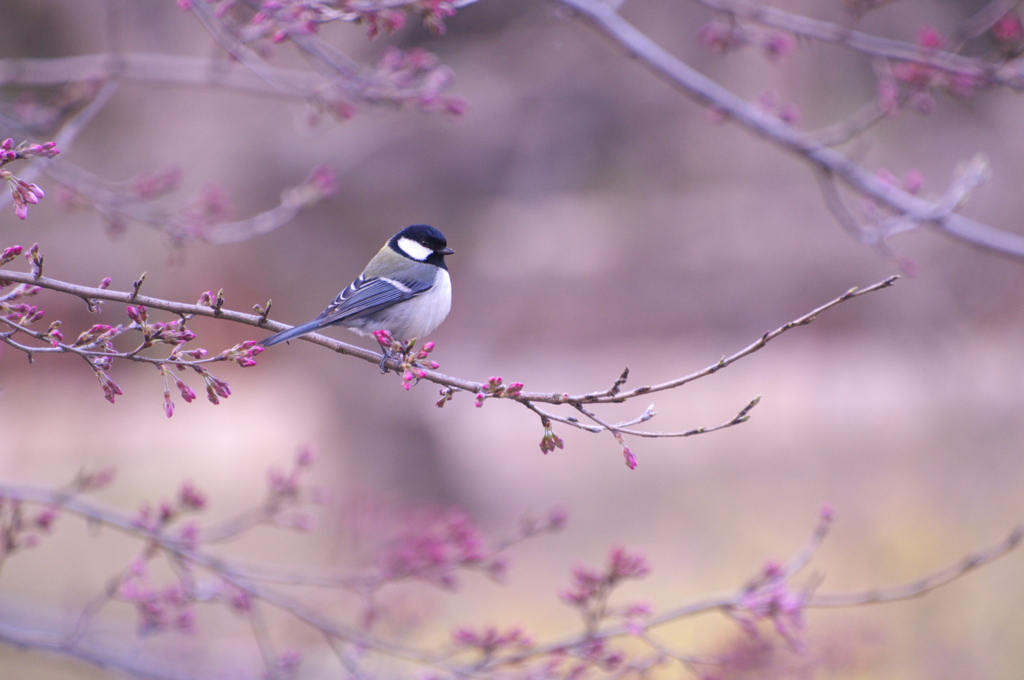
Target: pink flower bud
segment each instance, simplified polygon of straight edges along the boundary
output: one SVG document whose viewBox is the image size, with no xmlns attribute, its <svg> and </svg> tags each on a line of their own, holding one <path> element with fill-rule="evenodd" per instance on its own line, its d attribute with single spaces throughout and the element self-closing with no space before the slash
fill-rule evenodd
<svg viewBox="0 0 1024 680">
<path fill-rule="evenodd" d="M 946 41 L 943 35 L 934 26 L 926 25 L 919 28 L 918 39 L 918 43 L 923 47 L 930 49 L 941 49 L 945 47 Z"/>
</svg>

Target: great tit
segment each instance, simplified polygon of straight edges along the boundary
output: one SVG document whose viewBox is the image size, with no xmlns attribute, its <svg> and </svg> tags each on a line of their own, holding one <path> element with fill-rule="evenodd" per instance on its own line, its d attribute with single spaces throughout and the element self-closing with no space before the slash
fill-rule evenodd
<svg viewBox="0 0 1024 680">
<path fill-rule="evenodd" d="M 373 257 L 360 275 L 332 301 L 328 307 L 312 321 L 272 335 L 259 343 L 266 348 L 329 326 L 342 325 L 361 335 L 369 335 L 378 330 L 389 330 L 395 340 L 406 341 L 423 337 L 438 327 L 451 309 L 451 283 L 444 257 L 454 253 L 439 230 L 429 225 L 418 224 L 407 227 L 389 239 L 382 249 Z"/>
</svg>

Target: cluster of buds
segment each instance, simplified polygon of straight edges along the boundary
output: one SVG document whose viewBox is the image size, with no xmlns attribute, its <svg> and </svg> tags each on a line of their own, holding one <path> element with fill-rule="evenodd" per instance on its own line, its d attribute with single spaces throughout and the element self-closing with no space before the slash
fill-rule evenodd
<svg viewBox="0 0 1024 680">
<path fill-rule="evenodd" d="M 262 0 L 258 9 L 239 31 L 240 38 L 249 43 L 264 39 L 276 44 L 284 42 L 294 35 L 311 35 L 316 33 L 322 24 L 339 20 L 365 25 L 371 40 L 382 32 L 391 33 L 404 27 L 406 21 L 405 12 L 413 12 L 421 14 L 424 26 L 439 36 L 446 32 L 445 20 L 455 15 L 456 11 L 453 3 L 448 0 L 408 0 L 404 2 L 352 0 L 331 1 L 317 0 Z M 219 18 L 225 16 L 231 8 L 238 4 L 237 0 L 206 0 Z M 187 11 L 193 9 L 195 0 L 177 0 L 180 8 Z"/>
<path fill-rule="evenodd" d="M 626 465 L 631 471 L 637 467 L 637 460 L 635 455 L 625 442 L 623 435 L 619 432 L 613 430 L 613 435 L 621 447 Z"/>
<path fill-rule="evenodd" d="M 212 291 L 204 291 L 200 296 L 197 302 L 197 304 L 211 307 L 216 313 L 220 311 L 225 303 L 223 288 L 215 293 Z"/>
<path fill-rule="evenodd" d="M 231 394 L 231 390 L 228 383 L 216 377 L 204 366 L 193 366 L 194 370 L 202 376 L 206 385 L 207 396 L 209 401 L 215 405 L 219 404 L 221 398 L 227 399 Z"/>
<path fill-rule="evenodd" d="M 26 219 L 28 214 L 28 206 L 36 204 L 45 196 L 44 191 L 36 184 L 26 182 L 7 170 L 0 168 L 0 179 L 6 181 L 11 191 L 15 209 L 15 214 L 21 219 Z"/>
<path fill-rule="evenodd" d="M 441 397 L 435 404 L 438 408 L 442 408 L 448 402 L 452 400 L 455 392 L 454 388 L 450 387 L 443 387 L 438 391 Z"/>
<path fill-rule="evenodd" d="M 608 600 L 613 590 L 627 580 L 634 580 L 646 577 L 651 571 L 650 564 L 642 553 L 628 551 L 621 547 L 615 547 L 609 553 L 607 566 L 601 571 L 581 566 L 572 568 L 572 585 L 560 594 L 560 599 L 571 607 L 578 609 L 589 630 L 595 630 L 606 619 L 613 616 L 622 618 L 633 633 L 643 629 L 642 619 L 651 613 L 651 607 L 644 603 L 633 603 L 620 608 L 609 607 Z M 603 647 L 596 656 L 589 654 L 583 655 L 593 663 L 610 662 Z"/>
<path fill-rule="evenodd" d="M 419 47 L 404 51 L 394 47 L 388 47 L 383 52 L 374 73 L 371 96 L 413 103 L 425 110 L 432 111 L 440 110 L 456 116 L 464 114 L 468 105 L 464 99 L 441 94 L 454 82 L 454 73 L 445 66 L 440 65 L 436 56 Z"/>
<path fill-rule="evenodd" d="M 54 348 L 59 347 L 64 340 L 64 335 L 59 329 L 62 324 L 61 320 L 56 320 L 51 322 L 47 330 L 42 333 L 39 339 L 50 344 Z"/>
<path fill-rule="evenodd" d="M 556 435 L 552 427 L 550 419 L 546 417 L 542 417 L 542 425 L 544 432 L 540 445 L 540 449 L 544 455 L 554 451 L 556 448 L 560 449 L 564 449 L 564 441 Z"/>
<path fill-rule="evenodd" d="M 372 40 L 382 34 L 391 34 L 403 28 L 406 23 L 406 15 L 401 9 L 385 8 L 384 9 L 370 10 L 359 12 L 355 22 L 366 27 L 368 37 Z"/>
<path fill-rule="evenodd" d="M 136 513 L 131 522 L 133 526 L 143 531 L 154 533 L 160 532 L 186 514 L 200 512 L 206 509 L 207 503 L 205 494 L 200 491 L 190 482 L 183 482 L 174 500 L 162 500 L 155 509 L 147 503 L 141 506 Z"/>
<path fill-rule="evenodd" d="M 316 33 L 321 24 L 344 18 L 346 14 L 330 3 L 313 0 L 263 0 L 259 10 L 253 16 L 243 33 L 243 38 L 249 42 L 261 39 L 267 39 L 276 44 L 286 41 L 291 33 L 302 35 L 310 35 Z"/>
<path fill-rule="evenodd" d="M 94 324 L 91 328 L 81 333 L 72 346 L 77 348 L 88 349 L 95 349 L 111 353 L 116 351 L 113 345 L 113 340 L 126 330 L 121 326 L 113 326 L 105 324 Z"/>
<path fill-rule="evenodd" d="M 57 508 L 49 506 L 35 512 L 28 512 L 23 501 L 0 496 L 0 563 L 16 551 L 37 546 L 43 534 L 49 534 L 58 516 Z"/>
<path fill-rule="evenodd" d="M 291 469 L 285 473 L 273 467 L 268 473 L 268 488 L 271 498 L 278 499 L 297 499 L 301 491 L 305 476 L 316 460 L 316 452 L 307 444 L 300 448 L 295 457 Z"/>
<path fill-rule="evenodd" d="M 453 3 L 447 0 L 416 0 L 410 4 L 410 7 L 422 15 L 424 26 L 436 35 L 444 35 L 446 32 L 445 20 L 454 16 L 456 13 Z"/>
<path fill-rule="evenodd" d="M 792 650 L 798 653 L 802 652 L 805 646 L 802 636 L 806 625 L 804 612 L 807 604 L 807 593 L 793 591 L 788 584 L 788 573 L 781 564 L 770 559 L 763 567 L 761 576 L 747 588 L 739 603 L 730 613 L 747 633 L 753 636 L 758 636 L 757 621 L 770 620 L 778 633 L 789 645 Z"/>
<path fill-rule="evenodd" d="M 757 623 L 769 619 L 776 631 L 787 643 L 794 652 L 801 653 L 806 647 L 803 635 L 806 627 L 805 612 L 809 596 L 809 591 L 794 591 L 789 582 L 797 568 L 787 567 L 775 560 L 768 560 L 763 567 L 760 575 L 745 587 L 739 602 L 731 607 L 729 613 L 747 633 L 754 637 L 758 636 Z M 819 521 L 814 533 L 813 541 L 814 545 L 824 539 L 837 517 L 836 507 L 826 503 L 819 509 Z"/>
<path fill-rule="evenodd" d="M 186 403 L 191 403 L 196 397 L 195 391 L 177 376 L 173 372 L 167 364 L 160 364 L 159 369 L 164 379 L 165 388 L 164 393 L 164 410 L 168 418 L 172 417 L 174 412 L 174 405 L 170 386 L 172 381 Z"/>
<path fill-rule="evenodd" d="M 515 398 L 521 395 L 524 384 L 520 382 L 514 382 L 508 385 L 503 385 L 503 378 L 499 376 L 491 376 L 486 384 L 482 385 L 476 395 L 476 407 L 482 407 L 485 400 L 492 397 L 501 398 Z"/>
<path fill-rule="evenodd" d="M 932 54 L 946 48 L 946 38 L 932 26 L 924 26 L 919 30 L 918 41 L 921 51 L 920 59 L 916 61 L 901 62 L 891 66 L 891 75 L 880 79 L 878 87 L 878 99 L 883 111 L 892 117 L 898 113 L 903 95 L 900 85 L 906 92 L 906 106 L 923 115 L 931 113 L 936 106 L 933 91 L 945 91 L 962 98 L 971 97 L 978 90 L 990 85 L 990 79 L 981 68 L 968 68 L 958 71 L 941 70 L 929 63 Z"/>
<path fill-rule="evenodd" d="M 41 255 L 39 244 L 35 242 L 25 255 L 26 260 L 31 264 L 33 276 L 37 279 L 41 277 L 44 259 L 42 253 Z"/>
<path fill-rule="evenodd" d="M 194 632 L 195 622 L 195 613 L 192 606 L 197 599 L 194 584 L 184 575 L 175 581 L 163 587 L 154 586 L 150 578 L 147 558 L 140 557 L 133 560 L 120 582 L 117 592 L 117 598 L 134 606 L 137 614 L 139 635 L 145 636 L 172 630 L 176 630 L 189 633 Z"/>
<path fill-rule="evenodd" d="M 40 287 L 26 284 L 19 284 L 6 293 L 0 295 L 0 319 L 24 326 L 38 321 L 45 315 L 45 311 L 39 309 L 33 305 L 17 301 L 38 294 Z M 22 249 L 19 245 L 5 250 L 0 258 L 0 264 L 13 260 Z"/>
<path fill-rule="evenodd" d="M 574 606 L 586 608 L 596 603 L 603 603 L 613 588 L 630 579 L 640 579 L 648 576 L 652 568 L 643 553 L 629 551 L 621 547 L 615 547 L 609 553 L 608 562 L 604 570 L 600 571 L 581 566 L 572 569 L 572 587 L 559 595 L 563 601 Z"/>
<path fill-rule="evenodd" d="M 502 631 L 493 626 L 489 626 L 481 630 L 476 630 L 466 627 L 460 627 L 452 632 L 452 638 L 455 645 L 462 648 L 471 648 L 477 650 L 485 657 L 491 657 L 500 652 L 515 652 L 528 650 L 534 646 L 534 642 L 523 629 L 516 627 Z"/>
<path fill-rule="evenodd" d="M 38 204 L 41 199 L 45 197 L 45 193 L 38 185 L 24 181 L 13 173 L 5 169 L 0 169 L 0 179 L 6 181 L 11 191 L 15 209 L 15 214 L 21 219 L 25 219 L 28 214 L 29 205 Z M 13 161 L 35 158 L 52 158 L 59 153 L 55 142 L 47 142 L 43 144 L 38 144 L 23 142 L 15 148 L 13 139 L 8 138 L 0 142 L 0 168 Z"/>
<path fill-rule="evenodd" d="M 266 349 L 253 340 L 247 340 L 232 347 L 224 351 L 217 356 L 215 360 L 226 360 L 233 361 L 241 367 L 250 367 L 256 365 L 255 357 Z"/>
<path fill-rule="evenodd" d="M 10 291 L 0 294 L 0 320 L 6 320 L 12 324 L 25 325 L 39 321 L 45 314 L 45 310 L 40 310 L 36 306 L 19 301 L 27 297 L 36 295 L 41 289 L 37 286 L 26 284 L 17 284 Z M 21 246 L 14 246 L 4 250 L 0 255 L 0 266 L 16 258 L 21 252 Z M 0 281 L 0 289 L 11 284 Z M 51 330 L 57 332 L 54 326 Z"/>
<path fill-rule="evenodd" d="M 765 31 L 743 26 L 735 21 L 715 19 L 702 26 L 698 31 L 698 40 L 701 45 L 716 55 L 723 55 L 745 46 L 754 44 L 759 45 L 768 59 L 775 61 L 792 53 L 796 48 L 796 40 L 791 34 L 774 31 Z"/>
<path fill-rule="evenodd" d="M 373 331 L 373 336 L 378 341 L 385 355 L 381 363 L 382 369 L 386 371 L 385 363 L 393 357 L 398 356 L 401 360 L 396 370 L 401 376 L 404 389 L 408 390 L 421 379 L 427 376 L 427 369 L 436 370 L 441 366 L 436 362 L 429 359 L 429 355 L 435 348 L 435 342 L 425 342 L 420 349 L 416 350 L 416 338 L 406 342 L 397 341 L 388 330 Z"/>
<path fill-rule="evenodd" d="M 148 319 L 148 309 L 142 305 L 137 306 L 128 305 L 125 312 L 134 323 L 127 329 L 137 329 L 142 331 L 144 339 L 141 348 L 151 347 L 157 344 L 166 344 L 180 346 L 195 339 L 195 333 L 185 327 L 185 319 L 180 319 L 170 322 L 160 322 L 150 323 Z"/>
<path fill-rule="evenodd" d="M 0 302 L 0 318 L 22 326 L 27 326 L 39 320 L 45 315 L 45 311 L 27 303 L 13 304 L 6 302 Z"/>
<path fill-rule="evenodd" d="M 52 158 L 60 153 L 56 146 L 56 142 L 50 141 L 42 144 L 38 144 L 27 142 L 23 142 L 15 147 L 13 139 L 8 138 L 0 142 L 0 166 L 4 165 L 12 161 L 22 159 L 20 160 L 35 158 Z"/>
<path fill-rule="evenodd" d="M 124 394 L 120 387 L 106 372 L 110 367 L 111 362 L 109 357 L 90 357 L 89 361 L 104 393 L 104 398 L 108 400 L 112 404 L 116 402 L 116 397 Z"/>
<path fill-rule="evenodd" d="M 425 581 L 447 589 L 452 589 L 458 585 L 458 571 L 466 569 L 482 570 L 497 580 L 501 579 L 507 569 L 506 560 L 493 555 L 482 532 L 465 512 L 455 509 L 440 513 L 427 513 L 411 518 L 403 534 L 377 555 L 378 578 L 380 582 L 414 579 Z"/>
<path fill-rule="evenodd" d="M 41 320 L 46 312 L 20 299 L 37 293 L 41 288 L 27 284 L 19 284 L 0 296 L 0 321 L 39 340 L 68 351 L 78 353 L 89 362 L 101 386 L 105 398 L 112 403 L 124 392 L 108 373 L 116 358 L 136 358 L 139 351 L 161 344 L 174 346 L 166 359 L 145 359 L 157 366 L 164 378 L 164 411 L 169 418 L 173 415 L 172 384 L 186 402 L 194 401 L 196 392 L 171 372 L 171 366 L 181 371 L 191 368 L 201 375 L 206 385 L 208 399 L 215 404 L 232 393 L 229 384 L 213 375 L 200 363 L 209 353 L 203 348 L 185 349 L 185 345 L 196 338 L 196 334 L 186 327 L 186 318 L 179 318 L 169 322 L 150 321 L 149 311 L 145 305 L 127 305 L 126 313 L 132 323 L 123 325 L 95 324 L 83 332 L 69 345 L 65 345 L 60 321 L 53 321 L 45 331 L 33 331 L 26 327 Z M 208 361 L 232 361 L 242 367 L 253 366 L 263 347 L 250 340 L 235 345 Z M 139 346 L 127 353 L 120 353 L 114 345 L 116 339 L 128 331 L 141 331 L 143 338 Z M 0 267 L 24 253 L 21 246 L 13 246 L 0 251 Z M 223 304 L 223 293 L 206 292 L 200 302 L 218 310 Z M 36 245 L 24 254 L 38 272 L 42 266 L 42 258 Z M 101 289 L 110 286 L 110 278 L 105 278 L 100 285 Z M 144 275 L 135 284 L 136 292 L 144 279 Z M 91 300 L 91 309 L 97 309 L 99 304 Z"/>
<path fill-rule="evenodd" d="M 418 15 L 427 29 L 438 35 L 446 33 L 446 21 L 456 14 L 455 3 L 450 0 L 259 0 L 245 4 L 234 0 L 204 0 L 213 7 L 215 15 L 225 23 L 225 28 L 262 55 L 269 55 L 272 45 L 316 34 L 322 24 L 340 20 L 365 26 L 370 39 L 400 30 L 407 24 L 407 14 Z M 316 96 L 314 104 L 317 111 L 325 111 L 342 120 L 354 116 L 359 101 L 400 104 L 411 103 L 427 111 L 439 111 L 461 116 L 469 106 L 464 99 L 441 94 L 451 83 L 452 75 L 449 69 L 438 66 L 436 58 L 419 48 L 405 52 L 389 46 L 377 66 L 362 72 L 351 70 L 324 87 Z M 178 0 L 179 7 L 187 11 L 195 10 L 198 0 Z M 198 221 L 190 226 L 200 231 L 205 223 Z"/>
<path fill-rule="evenodd" d="M 0 254 L 0 266 L 6 265 L 17 258 L 23 251 L 23 247 L 19 245 L 16 245 L 5 248 Z"/>
</svg>

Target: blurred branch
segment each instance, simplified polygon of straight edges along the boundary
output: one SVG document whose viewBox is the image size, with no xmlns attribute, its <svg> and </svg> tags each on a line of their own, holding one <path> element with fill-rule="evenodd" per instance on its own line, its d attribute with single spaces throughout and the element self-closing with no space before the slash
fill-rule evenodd
<svg viewBox="0 0 1024 680">
<path fill-rule="evenodd" d="M 154 199 L 173 190 L 180 179 L 180 172 L 173 170 L 138 177 L 131 181 L 118 183 L 103 179 L 66 159 L 67 151 L 77 137 L 104 108 L 118 88 L 119 79 L 107 80 L 85 107 L 66 122 L 56 136 L 55 144 L 65 152 L 55 163 L 49 159 L 35 159 L 19 176 L 28 182 L 43 173 L 68 190 L 67 201 L 79 205 L 88 205 L 101 214 L 115 230 L 123 229 L 126 219 L 148 224 L 167 234 L 178 245 L 193 239 L 215 244 L 240 242 L 272 231 L 290 222 L 304 209 L 334 194 L 338 184 L 329 166 L 316 167 L 302 183 L 284 190 L 279 205 L 243 220 L 227 221 L 228 203 L 225 193 L 217 187 L 209 187 L 196 199 L 182 206 L 172 207 L 159 204 Z M 16 131 L 23 136 L 30 135 L 25 126 L 10 117 L 0 114 L 0 126 Z M 12 200 L 12 194 L 0 192 L 0 208 Z M 114 75 L 118 70 L 109 64 L 111 57 L 106 56 L 102 62 Z M 11 69 L 21 73 L 16 64 L 7 64 Z"/>
<path fill-rule="evenodd" d="M 369 575 L 331 578 L 299 577 L 277 565 L 253 569 L 206 551 L 204 545 L 219 539 L 194 522 L 182 522 L 184 514 L 204 511 L 206 498 L 188 483 L 183 485 L 177 501 L 162 501 L 156 512 L 146 503 L 133 515 L 83 495 L 109 483 L 113 476 L 108 474 L 100 481 L 89 475 L 60 490 L 0 482 L 0 509 L 15 508 L 20 518 L 26 503 L 44 506 L 49 517 L 42 530 L 36 524 L 19 521 L 17 526 L 6 527 L 1 556 L 37 545 L 39 533 L 29 542 L 20 539 L 26 530 L 48 534 L 59 512 L 78 516 L 94 528 L 107 527 L 134 538 L 144 546 L 136 558 L 110 578 L 97 597 L 85 606 L 71 632 L 36 631 L 0 621 L 0 640 L 20 647 L 44 650 L 75 657 L 100 666 L 116 668 L 136 676 L 162 680 L 197 677 L 168 668 L 164 663 L 122 659 L 129 651 L 102 648 L 86 634 L 101 609 L 114 601 L 137 604 L 141 635 L 175 629 L 163 609 L 172 604 L 181 609 L 195 604 L 221 602 L 247 618 L 271 678 L 282 656 L 275 652 L 260 606 L 268 605 L 323 634 L 332 645 L 343 642 L 357 646 L 361 653 L 374 652 L 429 666 L 448 655 L 415 648 L 371 633 L 369 623 L 353 626 L 339 622 L 341 615 L 335 610 L 329 614 L 265 582 L 337 587 L 367 596 L 395 583 L 416 580 L 449 589 L 456 585 L 455 573 L 475 569 L 496 574 L 504 569 L 504 559 L 498 555 L 520 541 L 561 530 L 565 516 L 556 510 L 545 522 L 524 522 L 515 538 L 502 542 L 489 551 L 483 533 L 462 513 L 447 513 L 425 527 L 403 526 L 405 534 L 391 543 L 376 535 L 382 546 Z M 310 452 L 301 450 L 290 473 L 271 471 L 267 497 L 259 507 L 241 514 L 241 521 L 227 520 L 228 525 L 241 525 L 246 533 L 257 525 L 247 519 L 256 514 L 269 525 L 305 497 L 301 476 L 313 461 Z M 167 558 L 177 579 L 176 587 L 158 588 L 147 582 L 148 564 L 158 557 Z M 217 583 L 201 582 L 194 570 L 197 566 L 216 578 Z"/>
<path fill-rule="evenodd" d="M 278 652 L 261 607 L 270 606 L 320 633 L 343 667 L 357 677 L 365 677 L 358 662 L 373 654 L 404 660 L 423 670 L 441 671 L 456 677 L 490 677 L 507 670 L 547 669 L 547 677 L 577 677 L 579 668 L 593 667 L 607 671 L 650 668 L 669 656 L 688 668 L 715 661 L 673 651 L 653 637 L 657 629 L 680 620 L 716 611 L 726 614 L 746 632 L 756 636 L 759 623 L 770 623 L 785 642 L 798 651 L 805 645 L 805 610 L 810 607 L 846 607 L 904 599 L 927 593 L 1016 549 L 1024 535 L 1019 527 L 1005 540 L 908 585 L 841 595 L 812 595 L 813 585 L 796 586 L 793 578 L 808 565 L 837 517 L 833 508 L 824 505 L 811 538 L 785 564 L 769 559 L 755 577 L 732 593 L 654 612 L 648 605 L 613 605 L 611 595 L 624 581 L 644 578 L 652 570 L 643 553 L 612 548 L 605 569 L 573 568 L 571 586 L 559 599 L 582 616 L 582 629 L 556 640 L 535 642 L 520 629 L 460 627 L 452 632 L 453 643 L 432 647 L 401 643 L 371 631 L 372 622 L 356 627 L 338 622 L 344 610 L 332 605 L 330 616 L 300 599 L 264 583 L 267 579 L 299 586 L 317 585 L 373 592 L 390 583 L 415 579 L 450 589 L 452 581 L 433 579 L 437 567 L 457 570 L 480 567 L 493 559 L 480 552 L 485 537 L 462 515 L 442 521 L 437 531 L 408 528 L 406 538 L 381 545 L 384 552 L 373 561 L 378 576 L 364 579 L 303 577 L 282 570 L 280 565 L 254 570 L 207 551 L 207 531 L 193 522 L 182 523 L 183 513 L 202 512 L 206 498 L 189 484 L 183 485 L 176 501 L 163 501 L 157 513 L 145 504 L 134 516 L 82 495 L 111 481 L 109 473 L 102 481 L 88 474 L 62 490 L 0 483 L 0 507 L 13 509 L 19 518 L 28 518 L 24 504 L 43 505 L 46 523 L 5 522 L 6 550 L 15 551 L 36 545 L 21 540 L 24 530 L 48 532 L 58 512 L 76 515 L 95 527 L 107 526 L 144 544 L 140 554 L 110 579 L 98 598 L 86 606 L 71 634 L 29 629 L 9 621 L 0 622 L 0 642 L 67 656 L 153 680 L 184 680 L 208 676 L 180 671 L 165 659 L 142 660 L 129 644 L 120 649 L 102 647 L 85 633 L 103 607 L 114 601 L 136 604 L 142 636 L 173 629 L 164 610 L 168 606 L 189 615 L 194 604 L 209 603 L 229 607 L 248 621 L 268 677 L 295 678 L 300 656 Z M 303 484 L 299 477 L 313 459 L 301 451 L 290 474 L 272 475 L 268 496 L 260 507 L 278 512 L 296 504 Z M 517 538 L 498 545 L 490 556 L 523 539 L 560 529 L 565 515 L 554 511 L 547 522 L 525 522 Z M 172 585 L 159 587 L 148 580 L 148 564 L 158 557 L 165 557 L 172 567 Z M 616 650 L 607 644 L 618 637 L 642 642 L 644 649 Z M 197 567 L 217 580 L 201 580 Z M 183 619 L 191 627 L 192 615 Z"/>
<path fill-rule="evenodd" d="M 892 602 L 919 597 L 962 577 L 974 570 L 991 562 L 1018 548 L 1024 538 L 1024 526 L 1016 526 L 1005 539 L 989 547 L 971 554 L 951 565 L 917 580 L 904 584 L 843 594 L 828 594 L 816 595 L 809 600 L 808 607 L 843 607 L 856 605 Z"/>
<path fill-rule="evenodd" d="M 835 511 L 829 506 L 824 506 L 819 521 L 807 544 L 784 564 L 769 560 L 758 575 L 734 593 L 693 602 L 646 617 L 642 622 L 614 623 L 589 632 L 590 640 L 607 640 L 624 637 L 637 637 L 661 652 L 667 651 L 649 636 L 653 630 L 685 619 L 715 611 L 723 612 L 738 621 L 746 632 L 754 632 L 753 625 L 760 621 L 771 621 L 780 635 L 792 643 L 801 643 L 804 609 L 812 607 L 846 607 L 891 602 L 925 595 L 972 571 L 1006 555 L 1020 545 L 1024 532 L 1021 527 L 1016 528 L 1008 538 L 910 584 L 837 595 L 819 595 L 811 593 L 809 587 L 796 587 L 791 581 L 811 560 L 835 520 Z M 493 666 L 517 664 L 540 655 L 571 649 L 580 643 L 579 637 L 569 636 L 533 647 L 529 650 L 496 659 Z M 709 662 L 690 656 L 673 653 L 683 664 Z"/>
<path fill-rule="evenodd" d="M 318 74 L 298 69 L 285 69 L 264 65 L 263 77 L 235 61 L 168 54 L 126 53 L 115 57 L 107 54 L 96 54 L 68 57 L 0 59 L 0 85 L 47 86 L 95 80 L 104 82 L 112 80 L 213 87 L 301 100 L 317 105 L 323 102 L 323 80 Z"/>
<path fill-rule="evenodd" d="M 336 181 L 332 170 L 327 166 L 315 167 L 303 182 L 283 191 L 278 205 L 246 219 L 234 221 L 224 221 L 226 197 L 218 187 L 209 188 L 187 204 L 172 207 L 157 203 L 143 187 L 163 182 L 160 176 L 142 176 L 126 183 L 110 182 L 62 158 L 59 163 L 49 165 L 42 172 L 74 194 L 73 202 L 86 202 L 110 223 L 115 231 L 123 230 L 126 220 L 148 224 L 169 237 L 178 245 L 194 240 L 214 244 L 236 243 L 266 234 L 290 222 L 308 207 L 336 193 Z M 177 182 L 178 174 L 170 171 L 166 185 L 154 191 L 158 195 L 169 191 Z"/>
<path fill-rule="evenodd" d="M 80 660 L 100 668 L 114 669 L 134 677 L 152 680 L 200 680 L 200 677 L 190 672 L 169 668 L 167 663 L 148 663 L 131 654 L 90 641 L 68 644 L 62 634 L 47 630 L 38 630 L 19 625 L 13 622 L 0 619 L 0 641 L 21 650 L 33 650 Z"/>
<path fill-rule="evenodd" d="M 393 30 L 378 25 L 384 15 L 396 18 L 408 7 L 418 7 L 432 29 L 443 34 L 444 18 L 455 13 L 444 10 L 445 3 L 422 3 L 416 0 L 395 3 L 395 8 L 375 6 L 381 3 L 371 3 L 365 8 L 352 7 L 352 12 L 340 13 L 322 4 L 303 14 L 308 20 L 296 21 L 292 12 L 283 7 L 280 16 L 263 7 L 250 22 L 229 23 L 206 2 L 192 2 L 188 8 L 223 49 L 248 69 L 272 90 L 282 92 L 286 87 L 282 74 L 270 67 L 256 46 L 269 37 L 272 43 L 290 39 L 318 70 L 318 88 L 331 111 L 339 118 L 351 117 L 356 103 L 395 106 L 411 103 L 427 111 L 439 110 L 455 114 L 463 113 L 466 105 L 463 99 L 443 94 L 455 79 L 451 71 L 425 50 L 415 49 L 404 52 L 395 48 L 386 49 L 376 67 L 365 67 L 314 35 L 319 24 L 338 19 L 369 24 L 372 38 L 379 30 Z"/>
<path fill-rule="evenodd" d="M 583 15 L 634 58 L 663 78 L 695 99 L 718 108 L 726 116 L 756 134 L 796 154 L 829 176 L 838 178 L 855 190 L 886 206 L 911 225 L 930 224 L 945 234 L 996 253 L 1024 259 L 1024 235 L 1002 230 L 955 213 L 956 206 L 949 207 L 911 194 L 861 167 L 840 153 L 822 144 L 796 127 L 744 100 L 712 79 L 700 73 L 671 54 L 618 14 L 613 4 L 603 0 L 559 0 L 565 5 Z M 952 68 L 962 66 L 959 56 L 940 57 L 940 61 Z M 901 45 L 888 45 L 895 51 Z M 888 42 L 873 43 L 877 47 Z"/>
<path fill-rule="evenodd" d="M 967 57 L 941 49 L 930 49 L 925 53 L 920 45 L 876 36 L 830 22 L 811 18 L 747 0 L 692 0 L 711 9 L 785 31 L 804 38 L 842 45 L 854 51 L 871 56 L 913 63 L 925 63 L 929 66 L 956 75 L 964 75 L 1017 90 L 1024 90 L 1024 63 L 995 63 L 976 58 Z M 567 0 L 567 4 L 579 3 L 592 5 L 599 3 L 603 0 Z M 1012 4 L 997 15 L 995 20 L 1012 9 Z M 999 7 L 1009 4 L 1002 0 L 997 0 Z"/>
</svg>

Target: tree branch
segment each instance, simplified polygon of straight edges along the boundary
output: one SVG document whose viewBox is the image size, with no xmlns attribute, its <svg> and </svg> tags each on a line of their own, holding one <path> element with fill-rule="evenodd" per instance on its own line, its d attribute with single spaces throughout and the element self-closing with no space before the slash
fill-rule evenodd
<svg viewBox="0 0 1024 680">
<path fill-rule="evenodd" d="M 565 5 L 585 16 L 599 29 L 649 69 L 700 102 L 718 107 L 730 118 L 752 132 L 797 155 L 828 175 L 838 177 L 855 190 L 880 202 L 911 222 L 933 226 L 946 235 L 995 253 L 1024 259 L 1024 235 L 1002 230 L 963 216 L 941 205 L 906 192 L 863 168 L 844 156 L 779 118 L 750 104 L 712 79 L 700 73 L 671 54 L 622 17 L 610 2 L 603 0 L 559 0 Z"/>
<path fill-rule="evenodd" d="M 718 425 L 697 427 L 677 432 L 640 431 L 631 426 L 650 420 L 655 414 L 652 405 L 639 417 L 616 424 L 607 421 L 583 405 L 617 404 L 658 392 L 675 389 L 713 374 L 762 349 L 770 341 L 788 331 L 811 323 L 820 314 L 846 301 L 890 287 L 899 277 L 894 276 L 862 289 L 855 288 L 786 324 L 766 333 L 748 346 L 698 371 L 665 382 L 623 390 L 628 376 L 628 368 L 609 389 L 577 394 L 523 391 L 521 384 L 504 385 L 499 377 L 481 383 L 418 367 L 415 377 L 443 387 L 439 406 L 450 400 L 456 391 L 475 394 L 478 406 L 491 398 L 509 399 L 518 402 L 536 413 L 544 421 L 554 420 L 591 433 L 609 432 L 621 441 L 622 435 L 653 438 L 670 437 L 686 437 L 716 431 L 746 422 L 750 411 L 757 405 L 759 398 L 751 400 L 732 418 Z M 217 318 L 274 331 L 284 330 L 290 327 L 266 318 L 266 311 L 258 307 L 259 314 L 250 314 L 224 309 L 222 297 L 207 304 L 188 304 L 142 295 L 137 290 L 130 292 L 82 286 L 28 273 L 0 269 L 0 280 L 44 288 L 80 297 L 93 309 L 96 300 L 105 300 L 167 311 L 188 319 L 195 317 Z M 410 359 L 402 357 L 385 359 L 384 355 L 318 334 L 308 334 L 301 339 L 376 365 L 382 365 L 402 373 Z M 83 353 L 80 349 L 63 343 L 52 344 L 36 350 L 15 342 L 9 334 L 0 334 L 0 339 L 23 351 Z M 537 404 L 570 405 L 595 424 L 587 424 L 572 416 L 560 416 L 539 408 Z M 11 327 L 45 340 L 46 334 L 29 331 L 23 324 L 9 323 Z M 139 357 L 135 360 L 159 364 L 174 363 L 173 360 Z M 120 355 L 101 352 L 100 356 L 127 358 Z M 242 343 L 233 349 L 246 349 Z M 224 355 L 214 360 L 226 360 Z"/>
</svg>

